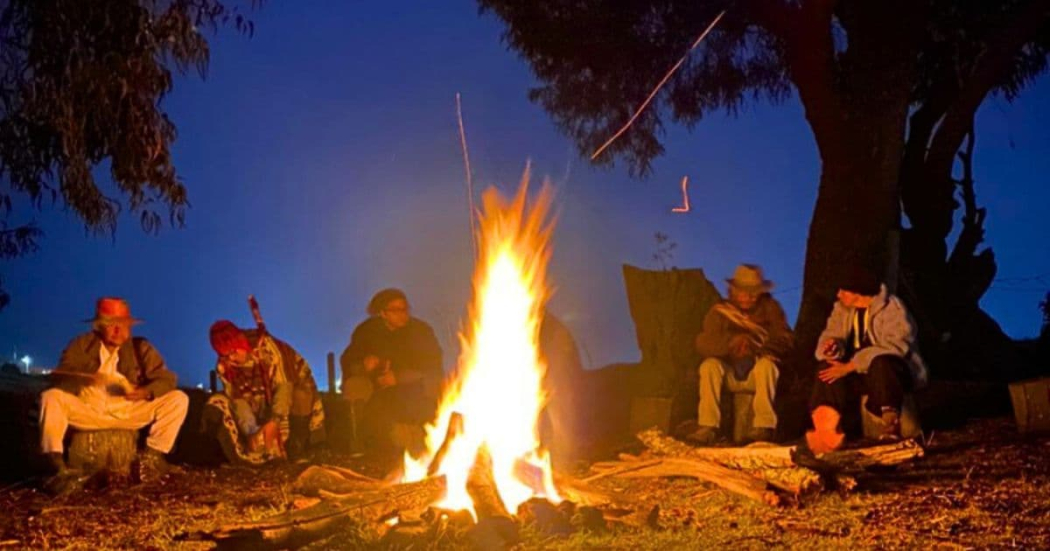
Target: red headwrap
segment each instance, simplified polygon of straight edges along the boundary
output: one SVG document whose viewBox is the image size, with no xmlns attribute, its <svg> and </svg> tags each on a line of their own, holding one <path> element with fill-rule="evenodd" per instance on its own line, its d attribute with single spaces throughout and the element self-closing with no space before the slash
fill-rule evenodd
<svg viewBox="0 0 1050 551">
<path fill-rule="evenodd" d="M 220 356 L 224 356 L 236 350 L 250 351 L 251 347 L 243 331 L 228 320 L 221 320 L 214 323 L 210 329 L 210 341 L 213 348 Z"/>
</svg>

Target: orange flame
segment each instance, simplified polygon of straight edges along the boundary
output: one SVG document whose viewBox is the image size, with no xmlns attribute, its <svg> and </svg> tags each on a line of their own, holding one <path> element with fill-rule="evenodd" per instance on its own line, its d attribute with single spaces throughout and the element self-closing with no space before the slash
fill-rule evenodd
<svg viewBox="0 0 1050 551">
<path fill-rule="evenodd" d="M 460 337 L 462 350 L 454 377 L 446 387 L 434 422 L 427 426 L 427 451 L 422 458 L 405 457 L 405 480 L 410 481 L 425 478 L 429 464 L 444 439 L 453 413 L 462 414 L 462 432 L 446 445 L 447 450 L 437 474 L 446 475 L 448 492 L 440 507 L 452 510 L 464 509 L 475 512 L 467 490 L 467 479 L 480 447 L 485 446 L 491 458 L 496 487 L 505 508 L 511 512 L 531 497 L 543 497 L 554 502 L 561 501 L 554 487 L 549 457 L 540 445 L 536 423 L 547 397 L 543 388 L 546 366 L 539 352 L 539 330 L 549 293 L 546 276 L 553 221 L 550 214 L 552 192 L 547 181 L 529 207 L 525 205 L 530 172 L 527 167 L 516 195 L 509 202 L 494 187 L 484 191 L 478 231 L 479 255 L 474 274 L 474 299 L 468 311 L 470 323 Z M 525 471 L 542 473 L 529 481 Z"/>
</svg>

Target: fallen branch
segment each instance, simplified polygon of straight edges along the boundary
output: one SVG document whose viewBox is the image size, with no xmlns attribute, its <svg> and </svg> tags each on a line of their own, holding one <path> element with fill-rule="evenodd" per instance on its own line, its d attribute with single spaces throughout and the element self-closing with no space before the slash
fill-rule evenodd
<svg viewBox="0 0 1050 551">
<path fill-rule="evenodd" d="M 210 532 L 185 535 L 182 539 L 214 541 L 223 546 L 246 548 L 273 547 L 294 547 L 323 537 L 339 527 L 343 522 L 352 519 L 368 523 L 375 523 L 388 516 L 393 511 L 415 509 L 440 499 L 446 491 L 446 481 L 444 475 L 412 483 L 394 485 L 371 491 L 360 492 L 341 500 L 322 501 L 312 506 L 300 510 L 287 512 L 255 522 L 228 524 Z"/>
<path fill-rule="evenodd" d="M 743 472 L 731 469 L 713 462 L 698 459 L 664 458 L 653 464 L 620 472 L 614 476 L 621 478 L 641 478 L 686 476 L 709 482 L 722 488 L 754 500 L 771 505 L 779 505 L 782 501 L 781 496 L 771 490 L 765 481 Z"/>
<path fill-rule="evenodd" d="M 333 494 L 339 497 L 348 496 L 356 492 L 375 490 L 383 485 L 382 481 L 363 476 L 347 469 L 316 466 L 311 466 L 300 474 L 293 485 L 293 490 L 303 495 L 311 497 L 320 496 L 330 498 Z"/>
<path fill-rule="evenodd" d="M 733 448 L 724 448 L 694 447 L 667 436 L 657 429 L 651 429 L 639 433 L 637 437 L 654 455 L 663 456 L 695 458 L 709 460 L 730 467 L 745 469 L 772 468 L 788 468 L 797 467 L 792 458 L 795 446 L 753 446 Z"/>
<path fill-rule="evenodd" d="M 604 472 L 582 479 L 580 482 L 589 483 L 611 476 L 616 476 L 625 473 L 646 468 L 661 463 L 663 459 L 656 459 L 654 460 L 637 462 L 633 461 L 620 464 L 617 467 L 617 462 L 606 462 L 602 465 L 607 465 L 611 468 L 606 468 Z"/>
</svg>

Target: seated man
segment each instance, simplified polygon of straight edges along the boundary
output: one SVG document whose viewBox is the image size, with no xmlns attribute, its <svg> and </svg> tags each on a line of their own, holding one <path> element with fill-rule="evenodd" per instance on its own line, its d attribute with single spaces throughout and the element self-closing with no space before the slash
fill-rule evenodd
<svg viewBox="0 0 1050 551">
<path fill-rule="evenodd" d="M 840 283 L 836 302 L 819 339 L 815 355 L 822 363 L 811 396 L 809 407 L 815 428 L 806 435 L 809 447 L 816 454 L 838 449 L 845 439 L 839 425 L 844 410 L 856 411 L 861 395 L 868 394 L 866 409 L 883 421 L 883 438 L 894 439 L 900 436 L 900 412 L 905 392 L 926 384 L 927 372 L 916 346 L 916 330 L 910 315 L 899 298 L 890 294 L 871 270 L 851 269 Z"/>
<path fill-rule="evenodd" d="M 793 337 L 781 305 L 768 293 L 773 284 L 765 279 L 759 266 L 745 264 L 737 267 L 732 278 L 727 280 L 729 299 L 713 306 L 704 319 L 703 329 L 696 341 L 697 350 L 704 359 L 699 368 L 699 384 L 698 429 L 688 439 L 699 444 L 709 444 L 715 439 L 721 420 L 721 397 L 723 388 L 733 392 L 753 392 L 754 421 L 748 439 L 754 441 L 771 441 L 775 436 L 777 418 L 773 407 L 779 372 L 777 362 L 792 347 Z"/>
<path fill-rule="evenodd" d="M 365 444 L 381 461 L 393 463 L 398 462 L 408 443 L 393 433 L 398 425 L 417 426 L 421 429 L 435 414 L 437 395 L 443 375 L 442 350 L 431 327 L 426 323 L 411 316 L 406 295 L 400 289 L 381 290 L 370 301 L 367 310 L 370 317 L 355 328 L 349 344 L 340 358 L 343 375 L 343 393 L 347 399 L 364 401 L 361 423 L 361 435 Z"/>
<path fill-rule="evenodd" d="M 216 371 L 223 384 L 223 394 L 212 395 L 207 403 L 206 422 L 212 422 L 225 455 L 232 462 L 263 463 L 274 458 L 297 457 L 311 444 L 323 440 L 324 415 L 320 397 L 309 365 L 291 346 L 271 336 L 263 330 L 242 330 L 228 320 L 214 322 L 210 330 L 210 341 L 218 356 Z M 221 419 L 221 426 L 213 422 Z"/>
<path fill-rule="evenodd" d="M 129 306 L 123 299 L 107 297 L 98 299 L 92 331 L 74 338 L 63 352 L 57 367 L 52 373 L 53 387 L 42 393 L 40 419 L 42 435 L 42 449 L 60 476 L 69 473 L 63 457 L 63 439 L 69 426 L 83 430 L 125 429 L 136 430 L 151 424 L 146 450 L 141 459 L 141 477 L 144 482 L 156 481 L 171 469 L 164 456 L 171 451 L 188 410 L 188 396 L 176 388 L 176 375 L 168 369 L 162 357 L 145 338 L 131 336 L 131 326 L 140 321 L 131 316 Z"/>
</svg>

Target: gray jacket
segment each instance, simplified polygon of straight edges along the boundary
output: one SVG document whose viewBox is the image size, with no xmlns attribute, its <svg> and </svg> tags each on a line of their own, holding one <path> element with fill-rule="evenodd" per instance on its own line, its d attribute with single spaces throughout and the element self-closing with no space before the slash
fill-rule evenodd
<svg viewBox="0 0 1050 551">
<path fill-rule="evenodd" d="M 889 293 L 886 287 L 882 284 L 879 294 L 875 296 L 869 308 L 870 325 L 868 332 L 872 345 L 856 351 L 852 359 L 859 373 L 866 373 L 873 358 L 882 355 L 894 355 L 905 359 L 909 366 L 916 389 L 926 385 L 927 379 L 927 370 L 917 348 L 915 323 L 900 299 Z M 841 349 L 845 349 L 845 340 L 849 335 L 854 309 L 845 306 L 837 300 L 819 339 L 815 355 L 818 360 L 832 360 L 837 359 L 823 354 L 823 343 L 829 339 L 835 339 L 839 344 Z"/>
</svg>

